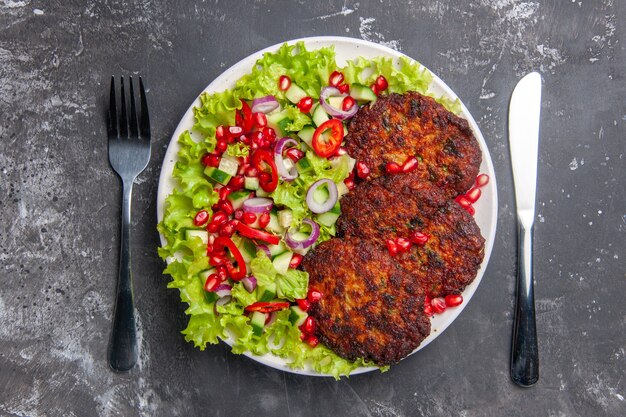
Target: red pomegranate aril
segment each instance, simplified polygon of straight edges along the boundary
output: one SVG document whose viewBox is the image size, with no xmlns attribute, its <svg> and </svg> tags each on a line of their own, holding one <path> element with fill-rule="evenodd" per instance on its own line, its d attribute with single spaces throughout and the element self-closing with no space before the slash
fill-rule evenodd
<svg viewBox="0 0 626 417">
<path fill-rule="evenodd" d="M 263 128 L 262 132 L 265 137 L 270 139 L 270 141 L 273 141 L 276 137 L 276 133 L 274 129 L 270 127 L 266 127 L 264 128 Z"/>
<path fill-rule="evenodd" d="M 255 221 L 256 223 L 257 218 L 256 214 L 249 212 L 243 214 L 242 221 L 246 224 L 253 224 Z"/>
<path fill-rule="evenodd" d="M 417 158 L 413 157 L 411 157 L 406 160 L 402 166 L 402 170 L 405 174 L 414 170 L 418 167 L 418 162 Z"/>
<path fill-rule="evenodd" d="M 475 214 L 475 207 L 474 209 L 473 205 L 471 205 L 467 207 L 466 210 L 470 215 L 474 216 Z"/>
<path fill-rule="evenodd" d="M 430 304 L 431 300 L 431 297 L 429 295 L 425 295 L 424 302 L 426 304 Z"/>
<path fill-rule="evenodd" d="M 224 186 L 219 189 L 219 193 L 218 191 L 220 201 L 225 200 L 232 191 L 228 186 Z"/>
<path fill-rule="evenodd" d="M 233 177 L 232 177 L 230 181 L 229 180 L 228 185 L 234 192 L 243 188 L 245 183 L 245 179 L 243 175 L 237 175 Z"/>
<path fill-rule="evenodd" d="M 385 166 L 386 172 L 390 174 L 396 174 L 402 172 L 402 167 L 398 164 L 394 162 L 388 162 Z"/>
<path fill-rule="evenodd" d="M 219 211 L 217 212 L 215 212 L 212 219 L 212 222 L 216 223 L 219 225 L 220 225 L 226 221 L 228 220 L 228 215 L 226 215 L 226 213 Z"/>
<path fill-rule="evenodd" d="M 304 322 L 300 327 L 300 330 L 304 333 L 309 335 L 313 334 L 316 328 L 316 324 L 314 318 L 308 315 Z"/>
<path fill-rule="evenodd" d="M 204 289 L 204 290 L 208 292 L 213 292 L 221 282 L 219 276 L 215 273 L 208 275 L 206 282 L 205 280 Z"/>
<path fill-rule="evenodd" d="M 341 92 L 339 93 L 345 94 L 349 92 L 350 87 L 349 85 L 344 83 L 337 86 L 335 87 Z"/>
<path fill-rule="evenodd" d="M 302 113 L 309 113 L 313 105 L 313 100 L 312 98 L 307 96 L 307 97 L 302 98 L 297 104 L 297 106 Z"/>
<path fill-rule="evenodd" d="M 309 288 L 307 295 L 307 299 L 310 303 L 314 303 L 318 302 L 322 299 L 323 295 L 320 291 L 313 288 L 311 288 L 310 290 Z"/>
<path fill-rule="evenodd" d="M 234 211 L 233 217 L 238 220 L 242 220 L 243 218 L 244 213 L 242 209 L 238 209 Z"/>
<path fill-rule="evenodd" d="M 378 96 L 380 91 L 379 90 L 376 84 L 374 83 L 370 85 L 370 89 L 373 91 L 376 96 Z"/>
<path fill-rule="evenodd" d="M 356 103 L 356 102 L 354 98 L 350 96 L 347 96 L 343 99 L 342 104 L 342 109 L 343 111 L 347 111 L 351 109 Z"/>
<path fill-rule="evenodd" d="M 261 214 L 258 219 L 259 226 L 260 228 L 264 228 L 269 224 L 270 220 L 270 214 L 267 212 L 265 212 Z"/>
<path fill-rule="evenodd" d="M 413 243 L 419 246 L 422 246 L 426 244 L 430 237 L 426 234 L 418 231 L 413 231 L 409 236 L 409 240 Z"/>
<path fill-rule="evenodd" d="M 307 333 L 302 332 L 301 328 L 300 331 L 301 329 L 300 336 L 300 340 L 304 342 L 309 335 L 305 334 Z"/>
<path fill-rule="evenodd" d="M 335 71 L 330 75 L 329 80 L 329 84 L 334 87 L 335 87 L 339 86 L 344 80 L 344 74 L 338 71 Z"/>
<path fill-rule="evenodd" d="M 386 245 L 390 255 L 392 256 L 396 256 L 398 252 L 398 246 L 394 240 L 390 239 L 386 241 Z"/>
<path fill-rule="evenodd" d="M 437 314 L 441 314 L 445 311 L 447 307 L 444 298 L 440 297 L 436 297 L 431 300 L 431 304 L 433 312 Z"/>
<path fill-rule="evenodd" d="M 344 183 L 348 189 L 349 190 L 353 190 L 355 186 L 354 180 L 350 178 L 346 178 L 348 179 L 344 180 Z"/>
<path fill-rule="evenodd" d="M 462 295 L 458 294 L 450 294 L 445 297 L 445 304 L 449 307 L 454 307 L 459 305 L 463 303 L 463 299 Z"/>
<path fill-rule="evenodd" d="M 489 183 L 489 177 L 488 175 L 484 173 L 477 176 L 476 179 L 475 183 L 477 187 L 482 187 Z"/>
<path fill-rule="evenodd" d="M 225 261 L 225 257 L 226 256 L 221 253 L 217 253 L 213 252 L 211 256 L 209 258 L 209 264 L 212 266 L 217 266 L 222 265 Z"/>
<path fill-rule="evenodd" d="M 289 267 L 293 269 L 297 268 L 301 263 L 303 259 L 303 256 L 299 254 L 295 253 L 294 253 L 289 264 Z"/>
<path fill-rule="evenodd" d="M 265 172 L 261 172 L 259 175 L 259 179 L 261 183 L 268 183 L 272 181 L 271 175 L 270 174 Z"/>
<path fill-rule="evenodd" d="M 220 226 L 220 224 L 213 221 L 211 221 L 207 226 L 206 228 L 207 232 L 211 233 L 215 233 L 219 230 Z"/>
<path fill-rule="evenodd" d="M 362 179 L 363 179 L 367 178 L 370 174 L 370 169 L 364 162 L 360 161 L 356 163 L 356 166 L 357 176 Z"/>
<path fill-rule="evenodd" d="M 396 239 L 396 244 L 398 248 L 398 251 L 402 252 L 406 252 L 411 249 L 412 244 L 410 240 L 402 237 Z"/>
<path fill-rule="evenodd" d="M 480 197 L 482 193 L 480 188 L 472 188 L 465 194 L 465 198 L 471 202 L 471 203 L 475 203 Z"/>
<path fill-rule="evenodd" d="M 244 132 L 243 133 L 243 128 L 238 126 L 229 126 L 227 130 L 228 134 L 228 136 L 234 137 L 238 137 L 242 135 Z"/>
<path fill-rule="evenodd" d="M 205 210 L 200 210 L 195 216 L 193 222 L 195 226 L 202 226 L 207 223 L 209 219 L 209 215 L 207 211 Z"/>
<path fill-rule="evenodd" d="M 312 335 L 310 335 L 306 337 L 304 341 L 310 346 L 313 348 L 315 347 L 319 344 L 319 340 L 316 336 Z"/>
<path fill-rule="evenodd" d="M 386 90 L 388 87 L 388 83 L 385 77 L 381 75 L 375 79 L 375 84 L 379 92 L 382 91 Z"/>
<path fill-rule="evenodd" d="M 221 139 L 219 140 L 218 140 L 215 147 L 215 151 L 221 154 L 222 153 L 226 151 L 228 145 L 226 141 L 227 140 Z"/>
<path fill-rule="evenodd" d="M 464 196 L 460 195 L 455 198 L 455 201 L 463 208 L 467 210 L 467 208 L 471 206 L 471 201 L 470 201 Z"/>
<path fill-rule="evenodd" d="M 281 91 L 286 91 L 291 85 L 291 80 L 288 76 L 284 75 L 283 75 L 279 77 L 279 79 L 278 86 Z"/>
<path fill-rule="evenodd" d="M 226 128 L 222 125 L 218 125 L 216 129 L 216 138 L 217 140 L 224 139 L 226 136 L 227 132 Z"/>
<path fill-rule="evenodd" d="M 214 245 L 210 243 L 208 243 L 207 246 L 207 252 L 206 250 L 207 257 L 210 257 L 214 250 Z"/>
<path fill-rule="evenodd" d="M 235 230 L 235 227 L 233 223 L 229 222 L 227 222 L 220 227 L 218 234 L 222 237 L 230 237 L 234 234 Z"/>
<path fill-rule="evenodd" d="M 255 177 L 258 175 L 258 171 L 255 167 L 249 166 L 245 168 L 245 176 L 250 177 Z"/>
<path fill-rule="evenodd" d="M 310 309 L 311 305 L 311 303 L 306 299 L 296 299 L 296 302 L 301 310 L 306 312 L 307 311 Z"/>
<path fill-rule="evenodd" d="M 226 268 L 222 265 L 216 267 L 216 272 L 218 276 L 222 282 L 226 280 L 228 277 L 228 272 Z"/>
<path fill-rule="evenodd" d="M 234 210 L 234 209 L 231 202 L 227 200 L 224 200 L 219 203 L 220 207 L 220 209 L 228 215 L 229 215 L 233 214 Z"/>
<path fill-rule="evenodd" d="M 304 152 L 296 148 L 290 148 L 285 152 L 286 156 L 290 158 L 293 162 L 297 162 L 305 156 Z"/>
<path fill-rule="evenodd" d="M 424 305 L 424 309 L 423 310 L 425 315 L 430 316 L 434 315 L 433 314 L 433 310 L 431 305 L 430 302 L 429 303 Z"/>
<path fill-rule="evenodd" d="M 265 114 L 258 112 L 253 114 L 253 118 L 255 127 L 260 128 L 264 128 L 267 124 L 267 118 Z"/>
<path fill-rule="evenodd" d="M 216 154 L 210 153 L 211 154 L 206 154 L 202 159 L 202 161 L 205 166 L 214 167 L 218 167 L 219 165 L 220 160 L 220 156 Z"/>
</svg>

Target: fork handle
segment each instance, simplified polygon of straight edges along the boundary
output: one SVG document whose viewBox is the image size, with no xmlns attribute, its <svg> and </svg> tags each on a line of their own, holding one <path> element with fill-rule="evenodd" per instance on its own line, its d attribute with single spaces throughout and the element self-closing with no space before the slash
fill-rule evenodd
<svg viewBox="0 0 626 417">
<path fill-rule="evenodd" d="M 133 180 L 128 181 L 123 179 L 123 198 L 119 271 L 113 329 L 109 353 L 109 364 L 116 371 L 128 371 L 136 364 L 138 356 L 135 315 L 133 300 L 130 243 L 130 228 L 131 200 Z"/>
<path fill-rule="evenodd" d="M 538 349 L 536 329 L 532 263 L 532 225 L 523 224 L 520 220 L 518 228 L 518 262 L 516 300 L 511 357 L 511 378 L 519 386 L 528 387 L 534 385 L 539 378 Z"/>
</svg>

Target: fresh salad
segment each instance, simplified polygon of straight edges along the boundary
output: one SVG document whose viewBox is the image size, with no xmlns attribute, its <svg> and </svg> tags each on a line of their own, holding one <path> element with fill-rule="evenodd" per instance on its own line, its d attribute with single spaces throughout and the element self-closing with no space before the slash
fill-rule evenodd
<svg viewBox="0 0 626 417">
<path fill-rule="evenodd" d="M 352 190 L 355 175 L 367 177 L 367 167 L 357 166 L 341 145 L 348 130 L 348 122 L 361 106 L 371 105 L 381 93 L 416 91 L 427 94 L 432 75 L 417 62 L 404 58 L 394 63 L 391 58 L 358 59 L 338 68 L 333 47 L 308 51 L 303 43 L 281 46 L 276 52 L 264 54 L 248 74 L 237 81 L 234 88 L 218 93 L 202 93 L 200 106 L 195 108 L 194 135 L 187 131 L 179 137 L 180 150 L 172 174 L 178 186 L 166 199 L 164 217 L 157 228 L 168 243 L 159 249 L 159 255 L 169 263 L 164 272 L 172 277 L 169 287 L 179 289 L 182 301 L 188 304 L 189 325 L 182 333 L 200 349 L 228 338 L 234 353 L 272 354 L 282 358 L 293 368 L 309 367 L 317 372 L 334 376 L 347 375 L 357 367 L 372 365 L 362 361 L 350 362 L 319 343 L 315 335 L 315 321 L 306 312 L 325 295 L 308 285 L 308 274 L 298 268 L 306 253 L 335 234 L 335 224 L 341 213 L 341 197 Z M 460 103 L 438 98 L 451 111 L 460 112 Z"/>
</svg>

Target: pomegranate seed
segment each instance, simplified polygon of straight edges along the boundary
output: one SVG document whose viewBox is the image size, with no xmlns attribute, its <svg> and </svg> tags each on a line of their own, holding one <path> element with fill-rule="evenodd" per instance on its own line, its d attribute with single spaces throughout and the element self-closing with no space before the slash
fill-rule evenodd
<svg viewBox="0 0 626 417">
<path fill-rule="evenodd" d="M 357 174 L 359 178 L 364 179 L 368 177 L 370 173 L 370 169 L 364 162 L 360 161 L 356 163 L 356 166 Z"/>
<path fill-rule="evenodd" d="M 246 212 L 248 213 L 244 213 L 243 216 L 242 221 L 246 224 L 252 224 L 257 221 L 257 217 L 254 213 Z"/>
<path fill-rule="evenodd" d="M 286 156 L 290 158 L 293 162 L 297 162 L 304 157 L 305 153 L 300 150 L 296 148 L 290 148 L 285 152 Z"/>
<path fill-rule="evenodd" d="M 433 314 L 433 310 L 431 304 L 429 303 L 424 305 L 424 309 L 423 310 L 425 315 L 430 316 L 434 315 Z"/>
<path fill-rule="evenodd" d="M 300 340 L 305 341 L 305 340 L 308 336 L 308 335 L 301 331 L 300 336 Z"/>
<path fill-rule="evenodd" d="M 227 140 L 221 139 L 219 140 L 218 140 L 215 147 L 215 151 L 220 153 L 220 154 L 226 151 L 228 145 L 226 141 Z"/>
<path fill-rule="evenodd" d="M 264 228 L 269 224 L 270 220 L 270 214 L 267 212 L 265 212 L 260 215 L 258 220 L 259 222 L 259 226 L 260 228 Z"/>
<path fill-rule="evenodd" d="M 388 162 L 385 166 L 386 172 L 392 174 L 396 174 L 402 172 L 402 167 L 398 164 L 394 162 Z"/>
<path fill-rule="evenodd" d="M 208 292 L 213 292 L 221 282 L 220 277 L 215 273 L 212 274 L 210 274 L 205 282 L 204 286 L 204 290 Z"/>
<path fill-rule="evenodd" d="M 426 234 L 418 231 L 413 231 L 409 236 L 409 240 L 413 243 L 419 246 L 422 246 L 426 244 L 429 239 L 429 235 Z"/>
<path fill-rule="evenodd" d="M 207 223 L 209 216 L 208 212 L 205 210 L 200 210 L 195 216 L 193 222 L 195 226 L 201 226 Z"/>
<path fill-rule="evenodd" d="M 219 165 L 220 159 L 219 155 L 212 153 L 208 154 L 206 154 L 202 159 L 202 161 L 205 166 L 214 167 L 218 167 Z"/>
<path fill-rule="evenodd" d="M 253 143 L 257 143 L 258 144 L 264 140 L 265 136 L 262 130 L 260 130 L 253 133 L 252 132 L 251 140 Z"/>
<path fill-rule="evenodd" d="M 270 141 L 274 141 L 272 140 L 276 139 L 276 133 L 274 129 L 270 127 L 267 127 L 263 128 L 262 132 L 265 137 L 270 139 Z"/>
<path fill-rule="evenodd" d="M 253 114 L 254 124 L 257 128 L 262 128 L 266 126 L 267 124 L 267 119 L 265 114 L 258 112 Z"/>
<path fill-rule="evenodd" d="M 349 92 L 350 86 L 347 84 L 341 84 L 336 87 L 342 94 L 345 94 Z"/>
<path fill-rule="evenodd" d="M 228 136 L 233 137 L 237 137 L 241 136 L 244 132 L 243 133 L 243 128 L 238 126 L 229 126 L 227 130 L 228 134 Z"/>
<path fill-rule="evenodd" d="M 347 96 L 343 99 L 342 104 L 342 109 L 343 111 L 347 111 L 351 109 L 356 103 L 355 99 L 350 96 Z"/>
<path fill-rule="evenodd" d="M 402 170 L 405 174 L 406 173 L 410 172 L 416 169 L 418 165 L 418 161 L 416 157 L 411 157 L 406 160 L 402 166 Z"/>
<path fill-rule="evenodd" d="M 223 212 L 219 211 L 213 214 L 212 222 L 216 223 L 219 225 L 220 225 L 226 221 L 228 220 L 228 216 Z"/>
<path fill-rule="evenodd" d="M 344 74 L 338 71 L 335 71 L 330 75 L 329 80 L 329 84 L 334 87 L 335 87 L 339 86 L 344 80 Z"/>
<path fill-rule="evenodd" d="M 217 266 L 222 265 L 225 261 L 225 255 L 222 253 L 217 253 L 213 252 L 211 256 L 210 258 L 209 256 L 209 264 L 212 266 Z"/>
<path fill-rule="evenodd" d="M 323 295 L 321 292 L 315 289 L 311 288 L 310 290 L 309 288 L 307 295 L 307 299 L 310 303 L 314 303 L 318 302 L 322 299 Z"/>
<path fill-rule="evenodd" d="M 309 335 L 313 334 L 316 328 L 316 324 L 314 318 L 308 315 L 304 322 L 300 327 L 300 330 L 304 333 Z"/>
<path fill-rule="evenodd" d="M 296 302 L 301 310 L 305 311 L 305 312 L 309 310 L 311 306 L 311 303 L 306 299 L 296 299 Z"/>
<path fill-rule="evenodd" d="M 310 346 L 314 348 L 315 347 L 319 344 L 319 340 L 316 336 L 312 335 L 310 335 L 306 337 L 304 341 Z"/>
<path fill-rule="evenodd" d="M 291 80 L 288 76 L 284 75 L 283 75 L 279 77 L 279 81 L 278 86 L 281 91 L 286 91 L 291 85 Z"/>
<path fill-rule="evenodd" d="M 224 126 L 223 125 L 219 125 L 216 129 L 216 138 L 217 140 L 224 139 L 226 136 L 227 132 Z"/>
<path fill-rule="evenodd" d="M 249 166 L 245 169 L 245 176 L 248 177 L 255 177 L 258 175 L 258 171 L 255 167 Z"/>
<path fill-rule="evenodd" d="M 218 231 L 220 226 L 221 225 L 213 221 L 207 225 L 206 230 L 210 233 L 214 233 Z"/>
<path fill-rule="evenodd" d="M 232 191 L 229 187 L 225 186 L 219 189 L 219 199 L 221 200 L 225 200 Z"/>
<path fill-rule="evenodd" d="M 445 297 L 445 304 L 449 307 L 454 307 L 459 305 L 463 303 L 463 299 L 462 295 L 458 294 L 450 294 Z"/>
<path fill-rule="evenodd" d="M 294 269 L 298 267 L 301 263 L 303 259 L 302 255 L 296 253 L 294 254 L 293 254 L 290 262 L 289 267 Z"/>
<path fill-rule="evenodd" d="M 209 243 L 208 245 L 207 243 L 207 257 L 210 257 L 213 252 L 214 248 L 213 244 Z"/>
<path fill-rule="evenodd" d="M 235 209 L 234 215 L 233 213 L 234 218 L 238 220 L 242 220 L 243 218 L 244 213 L 242 209 L 237 209 L 236 211 Z"/>
<path fill-rule="evenodd" d="M 375 84 L 379 92 L 382 91 L 386 90 L 388 87 L 388 83 L 386 79 L 383 75 L 381 75 L 375 79 Z"/>
<path fill-rule="evenodd" d="M 477 187 L 482 187 L 486 185 L 489 181 L 489 177 L 488 175 L 483 173 L 483 174 L 478 175 L 475 182 Z"/>
<path fill-rule="evenodd" d="M 463 208 L 467 210 L 471 205 L 471 201 L 470 201 L 465 197 L 461 195 L 455 198 L 455 201 Z"/>
<path fill-rule="evenodd" d="M 233 214 L 234 210 L 234 209 L 231 202 L 227 200 L 224 200 L 219 203 L 220 207 L 220 209 L 226 213 L 228 215 L 229 215 Z"/>
<path fill-rule="evenodd" d="M 471 203 L 475 203 L 480 197 L 482 193 L 480 188 L 472 188 L 465 194 L 465 198 L 471 202 Z"/>
<path fill-rule="evenodd" d="M 227 222 L 220 227 L 218 234 L 223 237 L 231 237 L 234 233 L 235 229 L 235 225 L 231 222 Z"/>
<path fill-rule="evenodd" d="M 228 182 L 228 186 L 234 191 L 242 189 L 244 185 L 245 181 L 245 179 L 243 175 L 235 175 L 237 176 L 232 177 L 230 181 Z"/>
<path fill-rule="evenodd" d="M 398 248 L 398 251 L 402 252 L 406 252 L 411 249 L 412 244 L 410 240 L 402 237 L 396 239 L 396 244 Z"/>
<path fill-rule="evenodd" d="M 466 210 L 470 215 L 474 216 L 475 214 L 475 209 L 472 204 L 471 206 L 470 204 L 470 206 L 466 208 Z"/>
<path fill-rule="evenodd" d="M 426 304 L 430 304 L 431 300 L 431 297 L 429 295 L 425 295 L 424 302 Z"/>
<path fill-rule="evenodd" d="M 379 91 L 377 86 L 374 82 L 371 86 L 370 84 L 370 89 L 371 89 L 377 97 L 379 95 Z"/>
<path fill-rule="evenodd" d="M 398 252 L 398 247 L 395 241 L 391 239 L 388 239 L 386 243 L 387 248 L 391 256 L 396 256 Z"/>
<path fill-rule="evenodd" d="M 312 98 L 307 96 L 307 97 L 302 98 L 297 104 L 297 106 L 302 113 L 308 113 L 311 109 L 313 105 L 313 100 Z"/>
<path fill-rule="evenodd" d="M 344 180 L 344 183 L 348 189 L 349 190 L 353 190 L 355 186 L 354 180 L 350 178 L 346 178 L 348 179 Z"/>
<path fill-rule="evenodd" d="M 218 276 L 222 282 L 225 281 L 228 277 L 228 272 L 226 268 L 222 265 L 216 267 L 216 272 Z"/>
<path fill-rule="evenodd" d="M 259 175 L 259 181 L 262 183 L 270 183 L 272 180 L 270 173 L 262 172 Z"/>
<path fill-rule="evenodd" d="M 447 307 L 444 298 L 440 297 L 436 297 L 431 300 L 431 304 L 433 312 L 437 314 L 441 314 L 445 311 Z"/>
</svg>

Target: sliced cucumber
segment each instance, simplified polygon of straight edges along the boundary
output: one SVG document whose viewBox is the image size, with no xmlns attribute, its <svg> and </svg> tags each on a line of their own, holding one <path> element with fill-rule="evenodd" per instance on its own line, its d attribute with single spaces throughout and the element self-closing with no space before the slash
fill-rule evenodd
<svg viewBox="0 0 626 417">
<path fill-rule="evenodd" d="M 259 188 L 259 181 L 258 177 L 246 177 L 248 176 L 244 177 L 244 188 L 245 188 L 249 190 L 258 190 Z"/>
<path fill-rule="evenodd" d="M 305 126 L 304 128 L 297 133 L 298 137 L 310 147 L 312 147 L 312 139 L 315 131 L 315 127 L 311 126 Z"/>
<path fill-rule="evenodd" d="M 259 336 L 263 333 L 263 331 L 265 324 L 266 317 L 264 313 L 257 311 L 256 311 L 252 313 L 250 323 L 252 327 L 253 333 L 254 335 Z"/>
<path fill-rule="evenodd" d="M 294 83 L 292 81 L 292 83 L 289 88 L 285 91 L 285 97 L 290 101 L 295 104 L 296 104 L 303 98 L 308 96 L 306 92 L 301 88 Z"/>
<path fill-rule="evenodd" d="M 229 194 L 227 198 L 231 203 L 233 207 L 235 210 L 241 208 L 243 205 L 244 201 L 248 199 L 250 195 L 250 191 L 241 190 L 240 191 L 236 191 Z"/>
<path fill-rule="evenodd" d="M 261 188 L 259 187 L 256 191 L 256 196 L 259 197 L 267 197 L 271 194 L 268 192 L 267 192 Z"/>
<path fill-rule="evenodd" d="M 230 180 L 232 176 L 225 172 L 217 168 L 211 167 L 206 167 L 204 172 L 208 177 L 214 181 L 223 185 L 227 185 Z"/>
<path fill-rule="evenodd" d="M 245 262 L 248 263 L 252 261 L 256 257 L 257 249 L 255 244 L 251 240 L 234 235 L 232 238 L 231 238 L 239 250 Z"/>
<path fill-rule="evenodd" d="M 239 168 L 239 163 L 236 157 L 228 156 L 222 156 L 219 164 L 218 169 L 226 173 L 231 176 L 235 176 Z"/>
<path fill-rule="evenodd" d="M 376 94 L 372 90 L 372 89 L 364 85 L 357 83 L 353 83 L 350 87 L 350 95 L 356 100 L 360 101 L 375 102 L 377 98 Z"/>
<path fill-rule="evenodd" d="M 349 189 L 348 188 L 345 184 L 344 182 L 341 182 L 337 184 L 338 196 L 338 198 L 340 198 L 349 193 Z"/>
<path fill-rule="evenodd" d="M 317 222 L 327 227 L 330 227 L 334 225 L 341 214 L 340 205 L 336 204 L 332 209 L 327 212 L 317 215 L 316 218 Z"/>
<path fill-rule="evenodd" d="M 312 171 L 313 168 L 308 159 L 309 158 L 303 157 L 296 164 L 296 168 L 300 174 L 308 173 L 308 172 Z"/>
<path fill-rule="evenodd" d="M 276 245 L 270 245 L 272 244 L 267 245 L 269 249 L 270 253 L 272 257 L 275 257 L 280 254 L 284 253 L 287 249 L 286 245 L 281 241 Z"/>
<path fill-rule="evenodd" d="M 313 192 L 313 198 L 318 204 L 322 204 L 327 201 L 330 195 L 329 191 L 326 185 L 327 184 L 321 184 L 323 185 L 317 187 Z"/>
<path fill-rule="evenodd" d="M 293 325 L 297 327 L 301 326 L 305 321 L 308 315 L 308 314 L 299 307 L 294 305 L 290 307 L 291 312 L 290 310 L 289 322 Z"/>
<path fill-rule="evenodd" d="M 318 126 L 319 126 L 330 119 L 330 117 L 328 114 L 320 104 L 318 104 L 313 111 L 312 116 L 313 121 L 317 127 Z"/>
<path fill-rule="evenodd" d="M 270 212 L 270 220 L 267 226 L 266 225 L 266 230 L 267 230 L 276 234 L 282 235 L 284 231 L 284 229 L 281 225 L 278 216 L 275 211 L 271 211 L 273 212 Z"/>
<path fill-rule="evenodd" d="M 278 224 L 284 228 L 286 228 L 290 227 L 293 219 L 293 215 L 291 210 L 287 209 L 285 209 L 278 212 Z"/>
<path fill-rule="evenodd" d="M 208 232 L 205 230 L 188 229 L 186 232 L 186 239 L 189 240 L 195 237 L 197 237 L 201 239 L 204 244 L 208 244 Z"/>
<path fill-rule="evenodd" d="M 277 256 L 273 259 L 272 263 L 277 272 L 284 275 L 287 271 L 293 254 L 291 251 L 287 251 Z"/>
<path fill-rule="evenodd" d="M 338 110 L 342 110 L 343 104 L 344 96 L 333 96 L 335 97 L 330 97 L 327 99 L 327 103 L 332 107 Z"/>
<path fill-rule="evenodd" d="M 264 302 L 273 300 L 276 296 L 277 288 L 275 283 L 271 283 L 265 286 L 261 286 L 257 287 L 257 294 L 258 300 Z"/>
<path fill-rule="evenodd" d="M 278 112 L 273 114 L 267 115 L 267 120 L 268 126 L 274 129 L 278 135 L 282 136 L 287 135 L 286 126 L 293 121 L 287 116 L 287 115 L 285 110 Z"/>
</svg>

